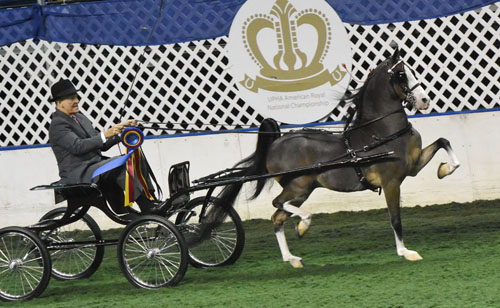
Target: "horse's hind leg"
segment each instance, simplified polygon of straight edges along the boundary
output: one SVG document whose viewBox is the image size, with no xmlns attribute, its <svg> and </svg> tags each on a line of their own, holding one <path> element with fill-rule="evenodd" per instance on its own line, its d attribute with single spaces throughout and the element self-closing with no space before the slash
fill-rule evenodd
<svg viewBox="0 0 500 308">
<path fill-rule="evenodd" d="M 428 163 L 434 156 L 439 149 L 444 148 L 447 152 L 451 160 L 451 164 L 447 163 L 441 163 L 438 169 L 438 178 L 441 179 L 451 174 L 461 165 L 451 147 L 450 143 L 447 139 L 443 138 L 439 138 L 434 142 L 422 150 L 422 151 L 418 159 L 417 164 L 413 168 L 409 174 L 411 176 L 416 176 Z"/>
<path fill-rule="evenodd" d="M 288 262 L 295 268 L 302 268 L 303 266 L 302 258 L 292 255 L 288 247 L 284 230 L 284 223 L 286 219 L 290 216 L 290 214 L 280 209 L 278 209 L 273 215 L 271 219 L 274 225 L 275 234 L 277 239 L 282 256 L 283 262 Z"/>
<path fill-rule="evenodd" d="M 303 191 L 303 194 L 299 194 L 299 197 L 293 197 L 297 195 L 297 192 L 290 189 L 288 186 L 280 195 L 273 200 L 273 205 L 278 208 L 271 218 L 274 225 L 275 232 L 282 256 L 284 262 L 289 262 L 293 267 L 298 268 L 303 267 L 302 258 L 292 255 L 288 247 L 284 231 L 284 223 L 290 215 L 295 214 L 301 217 L 301 220 L 296 227 L 297 233 L 301 236 L 306 232 L 310 225 L 311 221 L 311 214 L 308 212 L 303 210 L 298 207 L 306 200 L 310 193 L 310 191 Z"/>
</svg>

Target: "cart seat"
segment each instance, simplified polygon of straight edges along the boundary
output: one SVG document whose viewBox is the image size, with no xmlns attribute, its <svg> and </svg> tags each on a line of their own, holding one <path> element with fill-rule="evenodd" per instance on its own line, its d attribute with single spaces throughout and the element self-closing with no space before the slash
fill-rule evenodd
<svg viewBox="0 0 500 308">
<path fill-rule="evenodd" d="M 66 200 L 77 200 L 81 199 L 88 200 L 93 200 L 102 198 L 102 193 L 97 185 L 93 183 L 69 184 L 62 184 L 58 182 L 55 182 L 48 185 L 39 185 L 31 188 L 30 191 L 45 190 L 54 190 L 55 204 L 59 203 Z"/>
<path fill-rule="evenodd" d="M 92 205 L 100 207 L 106 206 L 106 202 L 101 192 L 96 184 L 62 184 L 58 182 L 47 185 L 39 185 L 29 189 L 32 191 L 49 190 L 53 190 L 56 204 L 66 200 L 68 201 L 66 210 L 61 218 L 57 219 L 45 220 L 33 225 L 29 226 L 30 229 L 38 231 L 44 231 L 57 228 L 74 222 L 82 218 L 87 212 Z"/>
</svg>

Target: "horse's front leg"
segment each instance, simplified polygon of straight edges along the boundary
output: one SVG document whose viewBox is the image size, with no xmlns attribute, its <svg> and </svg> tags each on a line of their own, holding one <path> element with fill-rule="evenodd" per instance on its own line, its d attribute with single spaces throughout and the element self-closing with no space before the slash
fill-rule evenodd
<svg viewBox="0 0 500 308">
<path fill-rule="evenodd" d="M 308 230 L 311 224 L 312 216 L 312 214 L 298 207 L 292 205 L 287 202 L 287 203 L 283 204 L 283 210 L 284 210 L 289 213 L 299 216 L 301 219 L 297 224 L 295 228 L 297 236 L 301 239 Z"/>
<path fill-rule="evenodd" d="M 460 165 L 460 161 L 459 163 L 458 159 L 453 151 L 450 143 L 447 139 L 441 138 L 437 140 L 441 140 L 442 146 L 447 152 L 451 160 L 451 164 L 443 162 L 440 165 L 438 169 L 438 178 L 441 179 L 445 177 L 446 176 L 451 175 Z"/>
<path fill-rule="evenodd" d="M 439 149 L 444 148 L 447 152 L 451 160 L 451 163 L 441 163 L 438 169 L 438 178 L 441 179 L 451 174 L 461 165 L 451 147 L 450 143 L 447 139 L 443 138 L 439 138 L 434 142 L 430 145 L 423 149 L 420 155 L 416 164 L 412 169 L 409 174 L 411 176 L 416 176 L 428 163 L 434 156 Z"/>
<path fill-rule="evenodd" d="M 423 259 L 418 253 L 418 252 L 410 250 L 406 248 L 403 241 L 402 226 L 400 212 L 400 183 L 393 183 L 393 184 L 384 185 L 383 189 L 389 211 L 391 223 L 394 232 L 397 251 L 398 255 L 410 261 L 415 261 Z"/>
</svg>

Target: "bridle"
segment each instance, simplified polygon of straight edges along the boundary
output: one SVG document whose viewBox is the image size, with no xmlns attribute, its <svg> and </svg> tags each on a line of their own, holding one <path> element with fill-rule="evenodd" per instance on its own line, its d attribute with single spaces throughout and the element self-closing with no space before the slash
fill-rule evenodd
<svg viewBox="0 0 500 308">
<path fill-rule="evenodd" d="M 402 99 L 402 107 L 380 116 L 376 118 L 353 127 L 346 127 L 343 132 L 344 140 L 348 149 L 348 152 L 352 150 L 350 146 L 349 138 L 352 131 L 365 127 L 374 123 L 382 120 L 394 114 L 402 112 L 405 113 L 404 108 L 407 107 L 413 108 L 413 107 L 416 102 L 416 98 L 412 91 L 422 84 L 417 82 L 413 87 L 409 88 L 408 85 L 402 86 L 399 84 L 398 77 L 394 71 L 395 67 L 401 64 L 406 65 L 403 60 L 399 60 L 398 62 L 393 65 L 389 67 L 388 63 L 385 64 L 388 66 L 387 74 L 388 73 L 392 86 L 396 83 L 401 87 L 404 94 L 405 95 Z M 407 132 L 411 130 L 411 124 L 408 122 L 407 126 L 393 134 L 389 136 L 381 138 L 379 137 L 373 139 L 379 140 L 368 147 L 371 149 L 376 147 L 391 140 L 398 138 L 403 135 Z M 364 151 L 368 150 L 365 145 Z M 406 72 L 402 71 L 406 74 Z"/>
<path fill-rule="evenodd" d="M 379 121 L 393 114 L 401 112 L 405 113 L 404 108 L 413 109 L 416 102 L 416 98 L 413 92 L 417 87 L 422 85 L 419 82 L 410 88 L 406 85 L 401 85 L 398 79 L 402 76 L 397 76 L 394 70 L 399 64 L 408 65 L 401 59 L 390 67 L 387 61 L 386 65 L 387 67 L 387 71 L 391 84 L 393 87 L 397 84 L 401 89 L 404 95 L 404 96 L 399 98 L 402 99 L 401 104 L 402 108 L 398 108 L 393 111 L 361 124 L 353 127 L 345 127 L 344 131 L 344 135 L 348 134 L 352 131 L 362 128 Z M 406 74 L 406 72 L 402 71 Z"/>
<path fill-rule="evenodd" d="M 411 109 L 409 110 L 413 109 L 416 102 L 416 98 L 413 92 L 416 88 L 422 85 L 419 81 L 413 87 L 409 88 L 408 85 L 401 86 L 399 83 L 397 79 L 399 78 L 394 71 L 395 67 L 396 67 L 401 64 L 403 65 L 403 69 L 406 64 L 402 59 L 390 67 L 388 68 L 387 72 L 389 75 L 390 80 L 393 85 L 396 83 L 401 87 L 402 91 L 405 96 L 402 99 L 402 106 Z"/>
</svg>

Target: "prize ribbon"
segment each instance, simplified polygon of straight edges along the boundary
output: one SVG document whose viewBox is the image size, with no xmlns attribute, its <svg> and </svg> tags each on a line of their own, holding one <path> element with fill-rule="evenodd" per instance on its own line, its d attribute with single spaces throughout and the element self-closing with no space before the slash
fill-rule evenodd
<svg viewBox="0 0 500 308">
<path fill-rule="evenodd" d="M 124 129 L 121 135 L 121 141 L 127 149 L 126 155 L 121 156 L 107 163 L 95 170 L 92 176 L 92 180 L 99 175 L 121 166 L 125 165 L 127 170 L 125 184 L 125 206 L 132 206 L 135 199 L 134 196 L 134 180 L 137 176 L 137 179 L 143 188 L 143 190 L 147 198 L 154 201 L 154 198 L 151 194 L 148 187 L 142 172 L 141 161 L 142 153 L 140 147 L 145 139 L 143 133 L 139 128 L 133 127 Z"/>
</svg>

